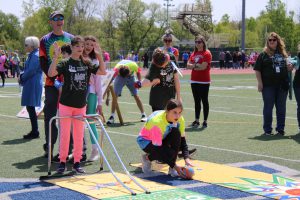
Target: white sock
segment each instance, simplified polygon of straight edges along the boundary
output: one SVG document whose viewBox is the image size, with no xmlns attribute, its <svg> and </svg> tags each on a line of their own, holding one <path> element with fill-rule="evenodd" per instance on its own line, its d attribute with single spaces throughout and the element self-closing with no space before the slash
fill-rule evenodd
<svg viewBox="0 0 300 200">
<path fill-rule="evenodd" d="M 115 113 L 111 113 L 111 115 L 114 119 L 115 116 Z"/>
<path fill-rule="evenodd" d="M 146 113 L 144 112 L 142 113 L 141 114 L 141 115 L 145 115 L 146 117 Z"/>
</svg>

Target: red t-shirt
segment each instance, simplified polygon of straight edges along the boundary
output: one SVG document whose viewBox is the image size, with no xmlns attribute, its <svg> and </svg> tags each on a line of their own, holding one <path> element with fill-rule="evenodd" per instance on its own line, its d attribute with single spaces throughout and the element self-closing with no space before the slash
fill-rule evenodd
<svg viewBox="0 0 300 200">
<path fill-rule="evenodd" d="M 210 69 L 212 58 L 211 52 L 208 50 L 204 51 L 201 51 L 193 52 L 190 57 L 189 60 L 190 63 L 195 63 L 202 64 L 203 62 L 207 62 L 208 64 L 206 69 L 204 70 L 194 70 L 193 68 L 191 75 L 191 83 L 197 83 L 208 84 L 211 82 L 210 75 Z"/>
</svg>

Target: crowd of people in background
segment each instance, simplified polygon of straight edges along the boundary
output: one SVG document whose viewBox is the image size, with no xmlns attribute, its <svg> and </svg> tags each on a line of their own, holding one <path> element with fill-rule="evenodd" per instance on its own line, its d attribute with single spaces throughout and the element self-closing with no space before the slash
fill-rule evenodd
<svg viewBox="0 0 300 200">
<path fill-rule="evenodd" d="M 212 68 L 227 69 L 242 69 L 253 68 L 256 61 L 258 57 L 259 53 L 258 51 L 242 51 L 244 50 L 238 51 L 237 50 L 231 51 L 225 51 L 221 49 L 220 49 L 216 52 L 212 52 L 214 59 L 212 62 Z M 142 63 L 143 68 L 147 69 L 149 66 L 150 62 L 149 58 L 153 54 L 154 50 L 150 52 L 148 48 L 143 54 L 142 52 L 140 57 L 138 52 L 131 51 L 125 56 L 121 55 L 123 54 L 119 54 L 118 57 L 119 60 L 123 60 L 125 57 L 127 60 L 131 60 L 137 62 L 137 63 L 142 62 L 143 64 Z M 178 60 L 177 58 L 178 65 L 180 68 L 187 69 L 187 63 L 193 51 L 188 50 L 184 50 L 179 54 L 178 55 Z"/>
<path fill-rule="evenodd" d="M 232 51 L 234 52 L 226 51 L 220 51 L 219 54 L 219 68 L 222 69 L 231 69 L 229 68 L 236 69 L 243 69 L 251 67 L 253 67 L 255 63 L 258 56 L 258 52 L 251 52 L 248 56 L 243 50 L 241 51 Z"/>
<path fill-rule="evenodd" d="M 0 73 L 2 81 L 2 86 L 0 87 L 4 87 L 6 78 L 19 78 L 21 69 L 21 65 L 23 69 L 23 67 L 21 64 L 21 60 L 19 56 L 18 50 L 14 51 L 7 52 L 3 50 L 0 50 Z"/>
</svg>

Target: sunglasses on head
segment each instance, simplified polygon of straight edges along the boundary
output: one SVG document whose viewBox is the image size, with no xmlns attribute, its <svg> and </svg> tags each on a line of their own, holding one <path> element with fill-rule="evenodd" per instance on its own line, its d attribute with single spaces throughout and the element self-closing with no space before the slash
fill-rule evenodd
<svg viewBox="0 0 300 200">
<path fill-rule="evenodd" d="M 277 39 L 268 39 L 269 42 L 273 42 L 277 41 Z"/>
<path fill-rule="evenodd" d="M 50 20 L 55 21 L 63 21 L 64 19 L 64 17 L 60 16 L 58 17 L 54 17 Z"/>
<path fill-rule="evenodd" d="M 201 40 L 199 41 L 195 41 L 196 44 L 200 44 L 204 42 Z"/>
<path fill-rule="evenodd" d="M 164 42 L 172 42 L 172 40 L 164 39 Z"/>
</svg>

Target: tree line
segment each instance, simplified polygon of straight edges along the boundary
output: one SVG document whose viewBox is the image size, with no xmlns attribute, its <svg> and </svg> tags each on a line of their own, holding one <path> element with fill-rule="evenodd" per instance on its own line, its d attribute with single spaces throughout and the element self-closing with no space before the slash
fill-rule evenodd
<svg viewBox="0 0 300 200">
<path fill-rule="evenodd" d="M 143 48 L 146 51 L 149 47 L 162 45 L 161 41 L 161 37 L 164 33 L 166 28 L 166 10 L 161 4 L 153 3 L 146 3 L 139 0 L 36 0 L 23 0 L 23 14 L 24 20 L 22 23 L 14 14 L 6 14 L 0 11 L 0 44 L 5 45 L 6 49 L 23 49 L 24 37 L 34 35 L 40 37 L 52 30 L 48 25 L 49 15 L 53 10 L 62 10 L 65 15 L 65 21 L 64 30 L 76 35 L 93 35 L 98 38 L 102 48 L 109 52 L 114 56 L 120 52 L 125 54 L 129 51 L 138 51 Z M 295 52 L 300 39 L 300 13 L 291 12 L 287 13 L 287 5 L 281 0 L 269 0 L 267 5 L 255 19 L 253 17 L 246 19 L 246 48 L 262 48 L 265 44 L 265 38 L 268 33 L 273 31 L 278 33 L 285 41 L 288 50 Z M 228 37 L 228 43 L 222 47 L 235 47 L 240 46 L 241 30 L 241 21 L 232 19 L 228 14 L 224 14 L 220 21 L 211 24 L 212 29 L 212 33 L 227 33 Z M 179 23 L 173 19 L 170 24 L 174 34 L 178 39 L 193 39 L 194 36 Z M 209 6 L 213 9 L 211 5 L 211 0 L 195 0 L 195 4 L 199 6 Z M 198 21 L 199 26 L 203 25 L 202 21 Z"/>
</svg>

